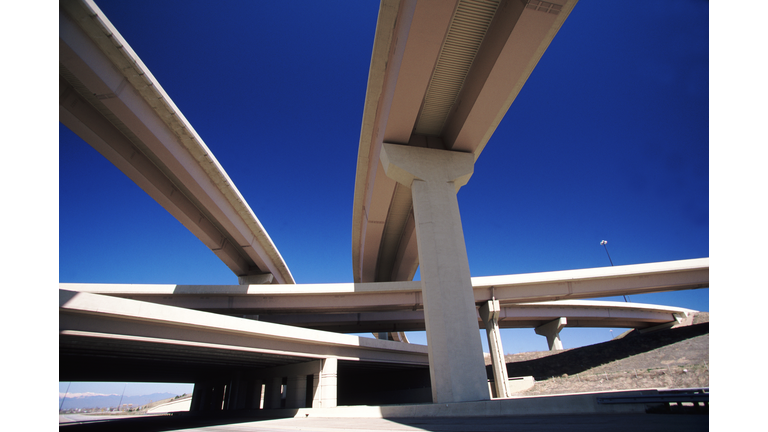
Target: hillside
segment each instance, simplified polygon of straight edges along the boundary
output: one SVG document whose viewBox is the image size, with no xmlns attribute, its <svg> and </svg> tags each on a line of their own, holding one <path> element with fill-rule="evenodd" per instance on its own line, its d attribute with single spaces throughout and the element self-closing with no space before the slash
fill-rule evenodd
<svg viewBox="0 0 768 432">
<path fill-rule="evenodd" d="M 505 356 L 509 377 L 534 376 L 536 383 L 533 388 L 517 395 L 521 396 L 647 388 L 688 388 L 709 386 L 709 313 L 697 313 L 693 325 L 646 333 L 632 331 L 620 338 L 598 344 L 555 352 L 544 352 L 524 353 Z"/>
</svg>

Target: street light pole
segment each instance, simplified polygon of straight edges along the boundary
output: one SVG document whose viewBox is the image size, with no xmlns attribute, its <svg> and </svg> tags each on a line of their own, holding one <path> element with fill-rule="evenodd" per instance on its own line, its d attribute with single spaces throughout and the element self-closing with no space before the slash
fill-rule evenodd
<svg viewBox="0 0 768 432">
<path fill-rule="evenodd" d="M 608 256 L 609 260 L 611 264 L 612 267 L 613 265 L 612 260 L 609 253 L 608 254 L 607 245 L 607 241 L 605 240 L 603 240 L 599 243 L 604 246 L 605 249 Z"/>
<path fill-rule="evenodd" d="M 608 257 L 612 267 L 613 265 L 613 263 L 609 253 L 607 249 L 607 242 L 606 240 L 602 240 L 599 245 L 603 245 L 608 256 Z M 628 302 L 628 297 L 625 295 L 623 295 L 625 302 Z"/>
</svg>

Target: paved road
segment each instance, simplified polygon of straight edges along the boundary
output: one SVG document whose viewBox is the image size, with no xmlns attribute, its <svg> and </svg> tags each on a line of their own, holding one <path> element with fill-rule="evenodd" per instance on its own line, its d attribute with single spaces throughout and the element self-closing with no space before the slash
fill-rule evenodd
<svg viewBox="0 0 768 432">
<path fill-rule="evenodd" d="M 658 415 L 645 415 L 587 416 L 539 416 L 503 418 L 424 418 L 391 420 L 381 419 L 282 419 L 194 429 L 195 431 L 228 432 L 241 431 L 268 432 L 305 431 L 325 432 L 334 431 L 364 432 L 377 431 L 478 431 L 486 432 L 505 431 L 549 431 L 553 430 L 575 432 L 615 431 L 619 429 L 623 432 L 644 431 L 708 431 L 708 416 Z"/>
<path fill-rule="evenodd" d="M 623 415 L 570 415 L 464 418 L 418 418 L 400 419 L 352 418 L 329 418 L 281 419 L 227 423 L 223 424 L 185 424 L 162 422 L 153 426 L 149 424 L 137 425 L 111 423 L 109 427 L 110 431 L 131 430 L 158 431 L 233 432 L 290 432 L 294 431 L 317 432 L 346 431 L 350 432 L 419 431 L 451 432 L 455 431 L 480 432 L 515 431 L 538 432 L 546 431 L 591 432 L 615 431 L 628 432 L 667 431 L 682 432 L 707 431 L 709 427 L 709 415 L 637 414 L 625 414 Z M 85 425 L 73 426 L 62 425 L 59 429 L 69 432 L 84 430 L 96 430 Z"/>
</svg>

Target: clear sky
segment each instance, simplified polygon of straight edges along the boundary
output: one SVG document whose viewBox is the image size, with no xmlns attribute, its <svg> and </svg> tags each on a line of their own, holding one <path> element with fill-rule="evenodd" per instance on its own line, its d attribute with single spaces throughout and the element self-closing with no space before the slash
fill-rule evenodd
<svg viewBox="0 0 768 432">
<path fill-rule="evenodd" d="M 609 266 L 609 259 L 600 241 L 605 239 L 614 265 L 710 257 L 709 4 L 704 1 L 639 2 L 586 0 L 579 2 L 543 56 L 476 163 L 474 175 L 458 196 L 472 277 Z M 226 170 L 277 246 L 297 283 L 352 282 L 351 231 L 354 179 L 364 100 L 378 8 L 377 1 L 224 2 L 131 0 L 95 1 L 150 70 Z M 192 234 L 114 166 L 65 127 L 59 125 L 59 282 L 203 284 L 237 284 L 236 276 Z M 709 311 L 709 289 L 633 296 L 629 300 Z M 511 353 L 546 349 L 546 339 L 528 330 L 502 330 L 504 350 Z M 606 340 L 624 329 L 566 329 L 561 333 L 565 349 Z M 414 342 L 426 343 L 422 333 L 408 334 Z"/>
</svg>

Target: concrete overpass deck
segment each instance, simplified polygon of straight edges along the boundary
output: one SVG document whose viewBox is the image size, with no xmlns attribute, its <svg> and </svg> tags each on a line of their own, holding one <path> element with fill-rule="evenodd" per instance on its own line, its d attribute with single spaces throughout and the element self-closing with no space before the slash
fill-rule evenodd
<svg viewBox="0 0 768 432">
<path fill-rule="evenodd" d="M 385 143 L 471 154 L 473 161 L 477 159 L 540 59 L 576 4 L 576 0 L 555 0 L 544 2 L 502 1 L 421 0 L 417 2 L 382 0 L 380 8 L 371 60 L 359 145 L 354 195 L 352 241 L 354 282 L 363 282 L 412 280 L 419 265 L 414 214 L 411 189 L 388 176 L 379 156 Z"/>
<path fill-rule="evenodd" d="M 330 358 L 374 367 L 397 366 L 427 367 L 428 363 L 428 347 L 281 325 L 89 293 L 59 290 L 59 319 L 60 381 L 75 381 L 126 380 L 131 381 L 200 382 L 202 377 L 223 373 L 229 369 L 266 370 Z"/>
<path fill-rule="evenodd" d="M 360 313 L 388 311 L 411 311 L 424 309 L 420 281 L 407 282 L 319 284 L 301 284 L 292 286 L 266 285 L 142 285 L 120 284 L 59 284 L 62 289 L 103 294 L 192 309 L 229 314 L 251 315 L 270 314 Z M 570 300 L 702 288 L 709 286 L 709 258 L 620 266 L 512 275 L 479 277 L 471 278 L 475 305 L 495 299 L 503 305 L 559 300 Z"/>
<path fill-rule="evenodd" d="M 135 53 L 91 0 L 61 0 L 59 17 L 60 121 L 111 161 L 191 231 L 239 277 L 240 286 L 120 286 L 60 284 L 60 380 L 195 381 L 194 411 L 253 409 L 264 384 L 271 408 L 279 408 L 282 385 L 289 387 L 287 407 L 336 407 L 336 365 L 343 361 L 364 368 L 366 373 L 351 376 L 377 377 L 371 368 L 429 368 L 433 402 L 488 401 L 489 395 L 473 313 L 478 305 L 489 334 L 505 321 L 494 304 L 500 301 L 506 309 L 533 307 L 527 303 L 709 287 L 708 259 L 526 275 L 472 278 L 471 284 L 458 212 L 443 211 L 455 203 L 455 191 L 470 178 L 474 162 L 576 1 L 554 0 L 550 2 L 435 0 L 406 1 L 382 0 L 377 26 L 359 146 L 352 238 L 354 284 L 277 287 L 262 284 L 293 284 L 293 279 L 277 249 L 220 164 Z M 432 303 L 430 348 L 232 317 L 225 313 L 409 313 Z M 365 401 L 365 384 L 357 384 L 355 402 Z M 497 392 L 508 381 L 494 370 Z M 334 398 L 325 401 L 324 391 L 312 392 L 312 380 Z M 544 326 L 547 337 L 556 338 L 558 327 Z M 423 282 L 410 282 L 420 263 Z M 423 176 L 417 189 L 409 187 L 411 177 Z M 408 175 L 391 175 L 391 167 Z M 414 212 L 415 202 L 425 210 Z"/>
<path fill-rule="evenodd" d="M 604 327 L 644 329 L 664 324 L 676 324 L 684 321 L 695 311 L 688 309 L 636 303 L 627 303 L 603 301 L 563 300 L 559 301 L 532 303 L 521 303 L 501 306 L 498 321 L 498 328 L 537 328 L 564 317 L 567 321 L 567 327 Z M 281 314 L 257 315 L 251 317 L 264 321 L 321 330 L 345 333 L 420 331 L 426 330 L 423 309 L 414 311 L 390 311 L 332 314 Z M 485 328 L 485 324 L 478 312 L 478 328 Z"/>
<path fill-rule="evenodd" d="M 92 1 L 61 0 L 59 11 L 59 120 L 103 155 L 184 225 L 208 247 L 245 283 L 295 283 L 285 262 L 262 225 L 213 154 L 130 46 Z"/>
</svg>

